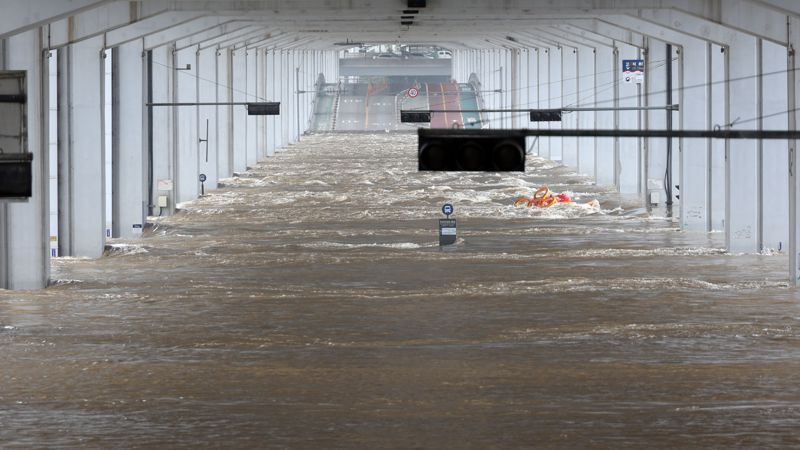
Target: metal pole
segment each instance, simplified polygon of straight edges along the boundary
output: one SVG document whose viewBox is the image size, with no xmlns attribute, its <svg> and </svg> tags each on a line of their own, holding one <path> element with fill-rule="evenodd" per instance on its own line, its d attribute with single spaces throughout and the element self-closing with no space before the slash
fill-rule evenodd
<svg viewBox="0 0 800 450">
<path fill-rule="evenodd" d="M 788 139 L 795 140 L 800 139 L 800 131 L 786 130 L 733 130 L 729 129 L 709 130 L 629 130 L 599 129 L 591 130 L 569 129 L 518 129 L 514 130 L 494 129 L 433 129 L 419 128 L 419 136 L 430 137 L 463 138 L 510 137 L 518 136 L 569 137 L 581 137 L 668 138 L 674 139 L 683 138 L 745 139 L 757 140 L 762 139 Z"/>
<path fill-rule="evenodd" d="M 666 204 L 669 208 L 673 205 L 672 186 L 672 139 L 667 139 L 666 158 L 665 186 L 666 192 Z M 672 48 L 671 44 L 666 44 L 666 104 L 672 105 Z M 672 114 L 671 110 L 667 110 L 666 115 L 666 131 L 672 132 Z"/>
<path fill-rule="evenodd" d="M 405 112 L 416 113 L 460 113 L 469 112 L 473 113 L 492 112 L 523 113 L 549 111 L 576 112 L 616 111 L 637 111 L 660 110 L 675 111 L 679 109 L 679 105 L 674 105 L 670 104 L 665 106 L 647 106 L 625 107 L 584 107 L 545 109 L 453 109 L 440 109 L 418 110 L 402 110 L 401 113 Z"/>
</svg>

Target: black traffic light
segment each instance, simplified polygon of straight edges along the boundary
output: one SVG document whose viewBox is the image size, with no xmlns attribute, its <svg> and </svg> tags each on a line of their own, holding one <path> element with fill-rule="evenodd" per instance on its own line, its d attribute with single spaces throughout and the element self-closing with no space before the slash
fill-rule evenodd
<svg viewBox="0 0 800 450">
<path fill-rule="evenodd" d="M 525 170 L 525 135 L 517 131 L 509 130 L 497 130 L 463 129 L 459 130 L 437 129 L 418 129 L 418 167 L 420 171 L 487 171 L 500 172 Z"/>
<path fill-rule="evenodd" d="M 280 102 L 260 102 L 258 103 L 247 103 L 247 107 L 248 115 L 280 115 Z"/>
<path fill-rule="evenodd" d="M 0 198 L 28 198 L 32 196 L 32 161 L 33 155 L 30 153 L 10 153 L 4 154 L 0 153 Z"/>
<path fill-rule="evenodd" d="M 562 110 L 554 109 L 547 109 L 543 110 L 530 110 L 530 122 L 555 121 L 562 121 Z"/>
<path fill-rule="evenodd" d="M 432 113 L 427 112 L 401 111 L 401 123 L 431 123 L 431 114 Z"/>
</svg>

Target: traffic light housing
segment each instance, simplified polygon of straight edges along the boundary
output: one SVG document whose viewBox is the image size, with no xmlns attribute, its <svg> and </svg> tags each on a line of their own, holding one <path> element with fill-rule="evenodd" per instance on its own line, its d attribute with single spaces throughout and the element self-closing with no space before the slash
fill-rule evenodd
<svg viewBox="0 0 800 450">
<path fill-rule="evenodd" d="M 32 163 L 33 155 L 30 153 L 10 153 L 4 154 L 0 153 L 0 198 L 28 198 L 32 196 Z"/>
<path fill-rule="evenodd" d="M 466 129 L 455 130 L 439 129 L 418 129 L 418 170 L 423 171 L 487 171 L 492 172 L 525 171 L 525 135 L 519 131 L 509 130 L 498 130 Z"/>
<path fill-rule="evenodd" d="M 562 110 L 556 109 L 545 109 L 541 110 L 530 110 L 530 122 L 556 121 L 562 121 Z"/>
<path fill-rule="evenodd" d="M 431 114 L 432 113 L 427 112 L 401 111 L 401 123 L 431 123 Z"/>
<path fill-rule="evenodd" d="M 248 115 L 280 115 L 280 102 L 259 102 L 255 103 L 247 103 L 247 107 Z"/>
</svg>

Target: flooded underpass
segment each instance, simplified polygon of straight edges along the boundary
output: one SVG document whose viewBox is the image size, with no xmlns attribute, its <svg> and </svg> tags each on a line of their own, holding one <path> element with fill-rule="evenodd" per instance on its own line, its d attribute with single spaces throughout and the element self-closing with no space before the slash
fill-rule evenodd
<svg viewBox="0 0 800 450">
<path fill-rule="evenodd" d="M 735 255 L 724 252 L 724 235 L 681 233 L 673 220 L 638 208 L 637 203 L 547 160 L 531 157 L 526 174 L 418 173 L 414 134 L 334 135 L 311 136 L 168 217 L 156 218 L 140 242 L 114 242 L 101 260 L 59 258 L 54 261 L 52 287 L 42 291 L 0 293 L 0 447 L 289 448 L 785 448 L 800 445 L 800 297 L 786 282 L 786 255 Z M 518 195 L 531 195 L 542 183 L 572 195 L 576 202 L 543 209 L 512 206 Z M 458 243 L 445 251 L 438 247 L 437 224 L 443 202 L 453 202 L 458 223 Z M 600 209 L 584 204 L 599 199 Z"/>
</svg>

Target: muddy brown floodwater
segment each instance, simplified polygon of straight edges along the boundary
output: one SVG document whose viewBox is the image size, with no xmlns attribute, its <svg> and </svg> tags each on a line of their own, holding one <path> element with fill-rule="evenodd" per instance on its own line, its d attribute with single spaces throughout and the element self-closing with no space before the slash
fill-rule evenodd
<svg viewBox="0 0 800 450">
<path fill-rule="evenodd" d="M 800 446 L 800 294 L 785 283 L 787 259 L 782 255 L 731 255 L 723 250 L 723 235 L 679 233 L 675 222 L 640 209 L 631 201 L 547 160 L 532 158 L 525 174 L 417 173 L 414 135 L 313 135 L 166 218 L 158 218 L 140 242 L 113 242 L 106 257 L 98 260 L 59 258 L 53 262 L 54 286 L 42 291 L 0 292 L 0 448 L 449 448 L 787 448 Z M 599 198 L 601 210 L 573 204 L 542 210 L 511 206 L 514 199 L 545 183 L 584 202 Z M 437 221 L 443 202 L 454 203 L 459 232 L 457 244 L 443 252 L 437 245 Z"/>
</svg>

